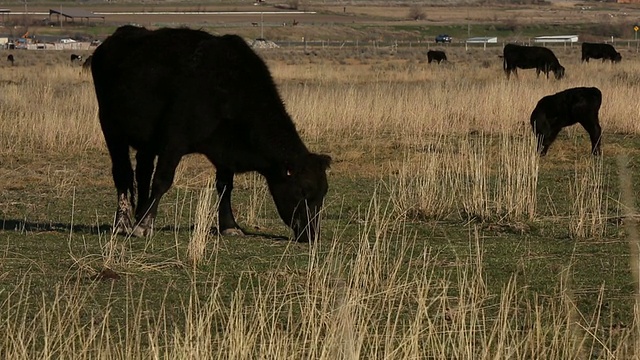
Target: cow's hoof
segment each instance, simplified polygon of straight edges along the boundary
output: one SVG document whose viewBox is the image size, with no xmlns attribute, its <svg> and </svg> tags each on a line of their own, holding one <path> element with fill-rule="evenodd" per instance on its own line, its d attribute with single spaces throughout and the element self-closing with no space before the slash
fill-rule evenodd
<svg viewBox="0 0 640 360">
<path fill-rule="evenodd" d="M 139 223 L 134 226 L 132 231 L 131 232 L 131 236 L 138 237 L 151 237 L 153 233 L 153 220 L 151 217 L 147 216 L 148 217 L 143 218 Z"/>
<path fill-rule="evenodd" d="M 225 236 L 244 236 L 245 234 L 241 229 L 237 228 L 230 228 L 222 231 L 221 234 Z"/>
<path fill-rule="evenodd" d="M 153 233 L 153 229 L 151 227 L 147 227 L 142 225 L 136 225 L 132 231 L 131 231 L 130 235 L 134 237 L 151 237 Z"/>
<path fill-rule="evenodd" d="M 126 225 L 121 222 L 120 221 L 113 229 L 113 235 L 122 235 L 127 236 L 131 231 L 131 227 L 126 226 Z"/>
</svg>

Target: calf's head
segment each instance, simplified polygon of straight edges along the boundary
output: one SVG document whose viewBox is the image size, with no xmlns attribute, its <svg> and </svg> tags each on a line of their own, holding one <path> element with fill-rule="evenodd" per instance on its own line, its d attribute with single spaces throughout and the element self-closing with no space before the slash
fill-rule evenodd
<svg viewBox="0 0 640 360">
<path fill-rule="evenodd" d="M 295 238 L 298 242 L 306 242 L 313 241 L 319 230 L 319 213 L 328 189 L 326 171 L 330 164 L 331 160 L 330 156 L 310 153 L 291 163 L 285 164 L 284 168 L 277 169 L 273 172 L 266 174 L 267 182 L 279 214 L 283 221 L 293 229 Z"/>
</svg>

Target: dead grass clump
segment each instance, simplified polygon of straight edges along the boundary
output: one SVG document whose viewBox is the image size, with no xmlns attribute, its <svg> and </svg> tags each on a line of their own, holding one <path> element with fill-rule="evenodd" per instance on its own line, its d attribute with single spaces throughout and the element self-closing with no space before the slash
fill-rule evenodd
<svg viewBox="0 0 640 360">
<path fill-rule="evenodd" d="M 571 211 L 569 230 L 570 235 L 579 239 L 599 239 L 605 237 L 608 216 L 607 212 L 608 204 L 608 199 L 605 195 L 606 180 L 607 178 L 604 173 L 602 157 L 594 157 L 575 165 L 575 180 L 570 186 L 570 193 L 573 200 L 573 205 Z"/>
<path fill-rule="evenodd" d="M 481 134 L 477 138 L 465 137 L 453 141 L 441 138 L 434 144 L 426 148 L 428 154 L 417 156 L 408 156 L 390 182 L 390 190 L 394 204 L 400 214 L 413 215 L 417 214 L 426 218 L 445 219 L 454 214 L 463 216 L 464 220 L 476 219 L 482 221 L 512 221 L 531 220 L 536 216 L 538 161 L 533 136 L 517 137 L 503 135 L 500 139 L 500 149 L 494 150 L 490 145 L 492 139 Z M 493 161 L 497 157 L 501 160 Z"/>
</svg>

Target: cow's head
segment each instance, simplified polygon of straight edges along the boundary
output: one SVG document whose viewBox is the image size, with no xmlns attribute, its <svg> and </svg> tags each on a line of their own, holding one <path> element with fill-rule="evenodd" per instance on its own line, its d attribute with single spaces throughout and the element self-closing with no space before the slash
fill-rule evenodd
<svg viewBox="0 0 640 360">
<path fill-rule="evenodd" d="M 293 229 L 295 238 L 298 242 L 309 242 L 314 240 L 319 229 L 319 215 L 328 187 L 326 172 L 332 159 L 326 155 L 310 153 L 291 163 L 285 164 L 284 168 L 280 168 L 265 174 L 269 188 L 279 214 L 283 221 Z"/>
<path fill-rule="evenodd" d="M 563 78 L 565 74 L 565 68 L 561 65 L 557 64 L 559 65 L 556 66 L 552 69 L 554 73 L 555 78 L 558 80 Z"/>
<path fill-rule="evenodd" d="M 614 61 L 612 62 L 616 62 L 616 63 L 621 61 L 622 59 L 622 57 L 620 53 L 619 52 L 615 52 L 615 53 L 612 60 Z"/>
</svg>

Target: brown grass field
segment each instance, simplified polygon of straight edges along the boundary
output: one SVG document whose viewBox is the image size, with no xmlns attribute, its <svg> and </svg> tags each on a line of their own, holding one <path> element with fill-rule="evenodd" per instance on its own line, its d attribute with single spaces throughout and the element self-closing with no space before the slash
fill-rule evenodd
<svg viewBox="0 0 640 360">
<path fill-rule="evenodd" d="M 71 51 L 14 50 L 15 64 L 0 63 L 0 350 L 0 357 L 15 359 L 54 358 L 397 359 L 637 359 L 640 355 L 640 312 L 638 308 L 638 265 L 637 194 L 640 187 L 640 106 L 637 100 L 640 81 L 640 61 L 635 43 L 621 36 L 614 43 L 623 56 L 622 63 L 580 62 L 579 46 L 551 46 L 568 73 L 564 80 L 537 78 L 532 70 L 518 72 L 520 77 L 507 80 L 502 69 L 502 44 L 465 49 L 459 42 L 435 46 L 446 51 L 450 61 L 439 65 L 425 62 L 434 35 L 448 29 L 460 40 L 469 25 L 518 23 L 503 39 L 524 39 L 540 31 L 569 31 L 605 22 L 610 29 L 627 28 L 627 21 L 602 19 L 606 12 L 633 14 L 634 6 L 598 3 L 580 13 L 578 4 L 566 2 L 536 7 L 424 7 L 428 17 L 424 25 L 405 19 L 409 6 L 345 5 L 304 5 L 322 14 L 297 26 L 269 26 L 266 38 L 280 41 L 282 48 L 256 50 L 267 62 L 286 106 L 309 149 L 333 156 L 321 238 L 312 245 L 273 240 L 289 232 L 277 215 L 263 180 L 254 174 L 237 175 L 233 206 L 241 226 L 256 235 L 224 238 L 212 231 L 217 197 L 210 185 L 215 171 L 200 155 L 184 157 L 172 189 L 162 201 L 153 237 L 144 239 L 110 235 L 116 201 L 108 157 L 100 129 L 91 77 L 68 62 Z M 531 111 L 541 97 L 574 86 L 597 86 L 602 92 L 603 156 L 590 156 L 588 135 L 579 127 L 565 128 L 545 158 L 538 157 L 528 121 Z M 101 37 L 121 23 L 158 24 L 166 20 L 146 17 L 109 19 L 105 24 L 58 29 L 31 26 L 32 33 L 71 31 Z M 204 28 L 214 33 L 235 32 L 254 39 L 256 29 L 244 20 L 234 25 L 211 18 Z M 334 41 L 301 46 L 284 44 L 299 36 Z M 201 20 L 173 18 L 168 23 L 201 28 Z M 343 46 L 346 37 L 362 36 L 358 45 Z M 210 8 L 221 9 L 256 8 L 232 4 Z M 584 31 L 580 35 L 597 39 L 605 36 Z M 118 10 L 143 6 L 117 4 Z M 384 39 L 378 42 L 369 41 L 371 33 Z M 180 5 L 180 9 L 205 6 Z"/>
</svg>

